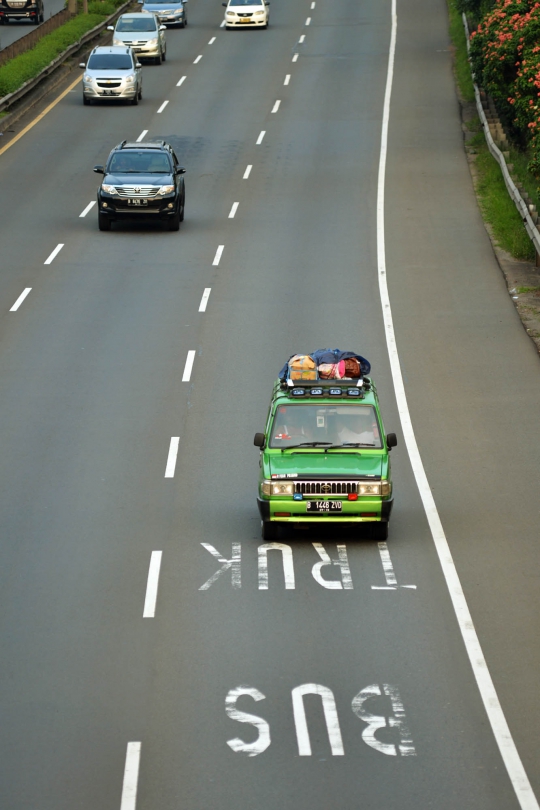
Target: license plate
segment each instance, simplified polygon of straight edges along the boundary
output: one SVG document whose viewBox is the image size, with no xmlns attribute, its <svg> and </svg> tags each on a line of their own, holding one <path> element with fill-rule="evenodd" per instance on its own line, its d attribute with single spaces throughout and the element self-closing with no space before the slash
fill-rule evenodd
<svg viewBox="0 0 540 810">
<path fill-rule="evenodd" d="M 252 21 L 248 19 L 243 19 L 239 21 L 243 24 L 248 24 Z"/>
<path fill-rule="evenodd" d="M 139 206 L 146 206 L 149 202 L 145 199 L 127 199 L 128 205 Z"/>
<path fill-rule="evenodd" d="M 342 501 L 307 501 L 307 512 L 342 512 Z"/>
</svg>

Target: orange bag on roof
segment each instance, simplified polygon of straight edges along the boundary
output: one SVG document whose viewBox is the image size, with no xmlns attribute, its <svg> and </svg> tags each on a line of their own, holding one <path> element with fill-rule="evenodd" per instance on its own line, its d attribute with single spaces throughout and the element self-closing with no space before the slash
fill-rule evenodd
<svg viewBox="0 0 540 810">
<path fill-rule="evenodd" d="M 289 361 L 289 377 L 293 380 L 317 380 L 317 368 L 315 363 L 309 355 L 294 355 Z"/>
</svg>

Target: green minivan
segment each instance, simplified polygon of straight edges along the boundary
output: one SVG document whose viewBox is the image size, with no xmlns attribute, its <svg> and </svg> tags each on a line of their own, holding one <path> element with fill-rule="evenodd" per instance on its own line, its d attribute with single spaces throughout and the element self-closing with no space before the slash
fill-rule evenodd
<svg viewBox="0 0 540 810">
<path fill-rule="evenodd" d="M 388 537 L 388 524 L 393 504 L 390 451 L 397 443 L 395 433 L 385 434 L 375 387 L 372 378 L 365 376 L 359 380 L 304 380 L 278 379 L 274 385 L 264 433 L 255 433 L 254 444 L 260 448 L 260 466 L 258 506 L 262 522 L 262 537 L 266 540 L 277 540 L 286 524 L 371 524 L 371 534 L 380 541 Z"/>
</svg>

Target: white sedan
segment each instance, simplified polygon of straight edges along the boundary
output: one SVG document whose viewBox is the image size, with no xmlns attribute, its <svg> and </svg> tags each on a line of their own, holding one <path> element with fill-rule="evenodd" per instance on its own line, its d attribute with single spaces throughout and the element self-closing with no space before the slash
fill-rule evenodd
<svg viewBox="0 0 540 810">
<path fill-rule="evenodd" d="M 221 3 L 227 9 L 225 15 L 225 28 L 228 30 L 248 26 L 252 27 L 267 28 L 269 23 L 269 12 L 268 7 L 270 3 L 265 0 L 229 0 L 229 3 Z"/>
</svg>

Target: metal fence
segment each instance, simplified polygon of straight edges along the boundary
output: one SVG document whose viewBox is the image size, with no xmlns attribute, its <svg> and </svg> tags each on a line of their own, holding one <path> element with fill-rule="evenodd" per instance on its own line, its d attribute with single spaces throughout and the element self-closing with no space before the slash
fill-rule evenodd
<svg viewBox="0 0 540 810">
<path fill-rule="evenodd" d="M 47 19 L 48 20 L 36 27 L 27 34 L 0 51 L 0 66 L 4 64 L 11 59 L 25 52 L 35 46 L 38 41 L 45 35 L 55 30 L 74 16 L 71 11 L 66 8 Z"/>
</svg>

